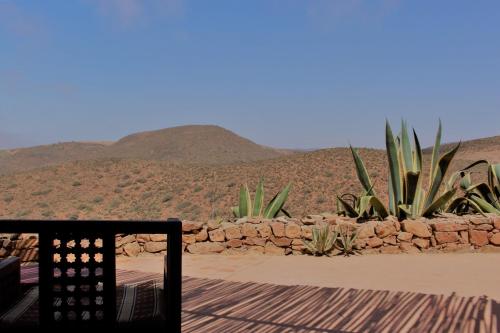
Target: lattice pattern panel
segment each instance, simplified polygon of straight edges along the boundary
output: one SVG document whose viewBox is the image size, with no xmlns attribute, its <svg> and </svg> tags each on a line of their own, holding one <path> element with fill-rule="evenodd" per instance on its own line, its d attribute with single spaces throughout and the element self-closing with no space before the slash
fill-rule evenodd
<svg viewBox="0 0 500 333">
<path fill-rule="evenodd" d="M 105 250 L 106 246 L 114 248 L 114 238 L 96 233 L 69 233 L 65 234 L 57 233 L 51 235 L 50 239 L 45 239 L 45 245 L 49 247 L 47 254 L 50 260 L 45 263 L 51 266 L 43 270 L 48 273 L 45 277 L 49 283 L 45 291 L 44 298 L 47 304 L 41 304 L 42 307 L 48 306 L 50 310 L 46 308 L 44 312 L 46 316 L 52 316 L 47 321 L 64 326 L 81 325 L 107 322 L 114 320 L 115 304 L 114 294 L 115 290 L 114 280 L 115 270 L 114 263 L 115 257 Z"/>
</svg>

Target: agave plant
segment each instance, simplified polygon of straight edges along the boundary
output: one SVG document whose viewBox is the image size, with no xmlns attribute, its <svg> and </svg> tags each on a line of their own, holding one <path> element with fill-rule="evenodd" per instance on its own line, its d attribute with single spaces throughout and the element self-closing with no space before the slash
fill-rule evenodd
<svg viewBox="0 0 500 333">
<path fill-rule="evenodd" d="M 456 189 L 449 189 L 439 195 L 440 188 L 449 166 L 460 146 L 460 143 L 447 153 L 440 157 L 439 153 L 442 133 L 442 127 L 440 122 L 433 149 L 429 177 L 428 190 L 424 189 L 423 180 L 423 164 L 422 151 L 417 134 L 413 129 L 413 148 L 410 141 L 406 122 L 402 121 L 401 132 L 399 136 L 394 136 L 387 120 L 385 133 L 389 172 L 388 192 L 389 196 L 389 213 L 400 218 L 415 218 L 421 216 L 430 216 L 438 212 L 451 200 L 455 193 Z M 372 182 L 361 158 L 356 150 L 351 147 L 358 178 L 368 197 L 376 197 Z M 370 202 L 372 207 L 380 215 L 384 212 L 380 207 L 380 200 L 371 198 L 363 200 Z"/>
<path fill-rule="evenodd" d="M 254 201 L 252 201 L 249 190 L 248 185 L 242 185 L 240 189 L 239 200 L 239 206 L 232 208 L 234 216 L 238 218 L 247 217 L 261 217 L 269 219 L 277 217 L 281 212 L 290 218 L 290 215 L 283 207 L 288 197 L 289 192 L 291 188 L 291 183 L 288 184 L 282 191 L 278 192 L 270 202 L 264 207 L 264 181 L 261 179 L 257 187 Z"/>
<path fill-rule="evenodd" d="M 459 185 L 463 192 L 463 196 L 454 199 L 447 209 L 448 212 L 462 214 L 473 212 L 482 214 L 489 213 L 500 215 L 500 164 L 492 164 L 485 160 L 480 160 L 473 163 L 462 170 L 454 174 L 450 179 L 448 184 L 448 188 L 453 188 L 458 179 L 460 179 Z M 486 163 L 487 167 L 488 181 L 476 184 L 473 184 L 471 174 L 469 170 L 476 166 Z"/>
<path fill-rule="evenodd" d="M 354 247 L 358 234 L 357 230 L 352 228 L 350 225 L 339 225 L 337 228 L 337 233 L 338 233 L 336 246 L 342 255 L 347 256 L 354 254 L 357 254 L 358 252 Z"/>
<path fill-rule="evenodd" d="M 376 196 L 370 195 L 365 191 L 360 197 L 353 194 L 347 193 L 337 197 L 337 212 L 338 214 L 361 220 L 366 220 L 374 218 L 383 219 L 388 216 L 387 210 L 381 201 Z"/>
<path fill-rule="evenodd" d="M 331 230 L 330 225 L 324 224 L 323 226 L 319 227 L 316 226 L 312 228 L 312 241 L 305 241 L 306 248 L 314 255 L 318 256 L 325 255 L 330 255 L 334 248 L 337 240 L 338 234 L 336 230 Z"/>
</svg>

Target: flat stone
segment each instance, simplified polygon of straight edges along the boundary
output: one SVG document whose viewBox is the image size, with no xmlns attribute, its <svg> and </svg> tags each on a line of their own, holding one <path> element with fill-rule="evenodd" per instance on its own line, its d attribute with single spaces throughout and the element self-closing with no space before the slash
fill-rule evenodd
<svg viewBox="0 0 500 333">
<path fill-rule="evenodd" d="M 490 231 L 494 229 L 494 226 L 490 224 L 479 224 L 481 225 L 477 225 L 472 228 L 475 230 L 477 230 Z"/>
<path fill-rule="evenodd" d="M 142 242 L 143 243 L 147 242 L 151 240 L 151 238 L 149 234 L 137 234 L 136 238 L 138 242 Z"/>
<path fill-rule="evenodd" d="M 265 246 L 266 242 L 266 239 L 257 237 L 253 237 L 251 238 L 247 238 L 243 240 L 243 243 L 247 245 L 254 245 L 261 246 Z"/>
<path fill-rule="evenodd" d="M 182 231 L 185 232 L 189 232 L 202 229 L 204 224 L 202 222 L 186 221 L 182 221 Z"/>
<path fill-rule="evenodd" d="M 433 230 L 443 232 L 454 232 L 468 230 L 468 225 L 466 224 L 462 224 L 451 222 L 438 222 L 440 223 L 436 223 L 432 224 L 432 226 Z"/>
<path fill-rule="evenodd" d="M 383 254 L 399 254 L 402 252 L 399 246 L 385 246 L 381 248 L 380 251 Z"/>
<path fill-rule="evenodd" d="M 284 237 L 271 237 L 270 239 L 274 244 L 275 245 L 279 247 L 289 247 L 291 244 L 291 239 Z"/>
<path fill-rule="evenodd" d="M 404 232 L 400 231 L 397 236 L 398 240 L 406 242 L 412 241 L 411 240 L 414 235 L 408 232 Z"/>
<path fill-rule="evenodd" d="M 209 220 L 207 223 L 207 227 L 209 232 L 210 231 L 220 228 L 221 224 L 221 221 L 217 220 Z"/>
<path fill-rule="evenodd" d="M 215 242 L 221 242 L 225 241 L 225 232 L 220 229 L 216 229 L 208 232 L 210 241 Z"/>
<path fill-rule="evenodd" d="M 271 222 L 270 225 L 272 229 L 274 236 L 279 237 L 284 237 L 285 235 L 285 227 L 283 223 L 281 222 Z"/>
<path fill-rule="evenodd" d="M 500 233 L 495 233 L 495 235 L 494 233 L 490 239 L 490 243 L 497 246 L 500 246 Z"/>
<path fill-rule="evenodd" d="M 375 223 L 377 222 L 370 221 L 360 225 L 358 229 L 358 237 L 359 239 L 363 239 L 372 237 L 376 236 L 375 233 Z"/>
<path fill-rule="evenodd" d="M 469 244 L 469 232 L 467 231 L 461 231 L 459 232 L 460 236 L 460 242 L 463 244 Z"/>
<path fill-rule="evenodd" d="M 241 239 L 242 237 L 241 231 L 239 227 L 240 226 L 234 225 L 233 226 L 227 227 L 224 228 L 224 230 L 225 236 L 227 240 L 236 239 Z"/>
<path fill-rule="evenodd" d="M 469 220 L 470 223 L 475 225 L 486 224 L 493 224 L 493 220 L 488 217 L 471 217 Z"/>
<path fill-rule="evenodd" d="M 416 238 L 417 239 L 413 239 L 412 242 L 414 244 L 419 248 L 421 249 L 425 249 L 429 248 L 430 242 L 428 239 Z"/>
<path fill-rule="evenodd" d="M 186 243 L 187 244 L 194 244 L 196 241 L 195 235 L 193 234 L 185 234 L 183 235 L 182 236 L 182 242 Z"/>
<path fill-rule="evenodd" d="M 135 235 L 128 235 L 124 237 L 123 237 L 118 241 L 116 242 L 115 246 L 118 247 L 125 245 L 129 243 L 135 242 L 136 240 L 136 239 Z"/>
<path fill-rule="evenodd" d="M 285 227 L 285 235 L 287 238 L 296 239 L 301 237 L 301 227 L 298 225 L 294 223 L 288 223 Z"/>
<path fill-rule="evenodd" d="M 271 242 L 267 242 L 265 246 L 265 254 L 268 255 L 285 255 L 285 249 L 281 247 L 279 247 L 275 245 Z"/>
<path fill-rule="evenodd" d="M 375 228 L 375 231 L 378 237 L 383 238 L 388 236 L 397 234 L 397 232 L 396 228 L 393 223 L 394 222 L 389 221 L 385 221 L 377 224 Z"/>
<path fill-rule="evenodd" d="M 435 237 L 438 244 L 450 243 L 454 243 L 459 241 L 460 239 L 458 233 L 459 232 L 444 232 L 436 231 L 434 234 Z"/>
<path fill-rule="evenodd" d="M 308 225 L 303 225 L 305 226 L 301 226 L 302 236 L 304 238 L 308 240 L 312 240 L 312 226 Z"/>
<path fill-rule="evenodd" d="M 412 254 L 420 253 L 419 249 L 416 247 L 411 243 L 407 242 L 401 242 L 399 246 L 401 250 L 405 253 Z"/>
<path fill-rule="evenodd" d="M 480 253 L 500 253 L 500 247 L 498 246 L 491 245 L 487 245 L 482 247 L 478 250 Z"/>
<path fill-rule="evenodd" d="M 250 254 L 264 254 L 265 250 L 264 246 L 249 246 L 247 249 L 247 253 Z"/>
<path fill-rule="evenodd" d="M 470 230 L 469 233 L 469 237 L 470 243 L 476 246 L 480 247 L 488 244 L 489 243 L 488 238 L 488 233 L 485 231 L 474 230 Z"/>
<path fill-rule="evenodd" d="M 223 243 L 217 242 L 196 242 L 198 243 L 188 245 L 187 248 L 188 252 L 194 254 L 203 254 L 216 253 L 220 253 L 224 251 L 225 247 Z"/>
<path fill-rule="evenodd" d="M 247 223 L 244 223 L 241 228 L 241 232 L 242 236 L 247 237 L 257 237 L 258 233 L 256 228 L 255 225 Z"/>
<path fill-rule="evenodd" d="M 195 233 L 195 240 L 198 242 L 203 242 L 207 240 L 208 238 L 208 234 L 207 227 L 202 228 L 196 235 Z"/>
<path fill-rule="evenodd" d="M 271 236 L 272 234 L 272 230 L 269 224 L 267 223 L 263 223 L 258 225 L 257 226 L 257 230 L 259 234 L 262 238 L 267 238 Z"/>
<path fill-rule="evenodd" d="M 134 242 L 130 243 L 127 243 L 123 248 L 124 253 L 128 256 L 132 257 L 136 257 L 141 252 L 141 248 L 138 242 Z"/>
<path fill-rule="evenodd" d="M 431 237 L 431 233 L 428 228 L 427 224 L 424 223 L 420 221 L 412 220 L 406 220 L 402 222 L 402 229 L 407 232 L 409 232 L 418 237 L 424 238 L 428 238 Z"/>
<path fill-rule="evenodd" d="M 495 217 L 493 221 L 493 222 L 495 229 L 500 230 L 500 217 Z"/>
<path fill-rule="evenodd" d="M 384 244 L 397 245 L 397 241 L 396 236 L 390 236 L 383 238 L 383 240 Z"/>
<path fill-rule="evenodd" d="M 150 237 L 151 241 L 156 242 L 165 242 L 167 239 L 167 235 L 165 234 L 151 234 Z"/>
<path fill-rule="evenodd" d="M 226 242 L 227 247 L 232 248 L 239 248 L 241 247 L 243 243 L 242 240 L 238 239 L 232 239 Z"/>
<path fill-rule="evenodd" d="M 377 237 L 373 237 L 366 240 L 366 242 L 367 246 L 371 248 L 375 248 L 379 247 L 383 245 L 383 240 Z"/>
<path fill-rule="evenodd" d="M 155 253 L 160 252 L 166 250 L 166 248 L 167 244 L 164 242 L 146 242 L 144 245 L 144 251 L 150 253 Z"/>
</svg>

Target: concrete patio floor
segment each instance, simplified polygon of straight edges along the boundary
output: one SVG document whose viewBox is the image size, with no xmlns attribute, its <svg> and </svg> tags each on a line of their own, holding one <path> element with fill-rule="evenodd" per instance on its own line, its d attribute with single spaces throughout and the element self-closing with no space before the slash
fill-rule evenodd
<svg viewBox="0 0 500 333">
<path fill-rule="evenodd" d="M 183 275 L 196 278 L 215 279 L 237 282 L 252 282 L 282 285 L 297 285 L 336 288 L 350 288 L 368 290 L 381 290 L 430 294 L 438 295 L 481 296 L 485 295 L 493 299 L 500 300 L 500 254 L 463 253 L 457 254 L 385 255 L 371 255 L 333 258 L 302 256 L 222 255 L 184 255 L 183 260 Z M 154 273 L 161 273 L 163 269 L 163 257 L 151 255 L 134 258 L 118 258 L 117 268 Z"/>
</svg>

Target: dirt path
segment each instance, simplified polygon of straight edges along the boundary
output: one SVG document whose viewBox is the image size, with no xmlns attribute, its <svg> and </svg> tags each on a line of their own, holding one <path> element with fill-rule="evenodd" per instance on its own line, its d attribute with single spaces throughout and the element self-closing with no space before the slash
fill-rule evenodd
<svg viewBox="0 0 500 333">
<path fill-rule="evenodd" d="M 183 275 L 200 278 L 221 279 L 228 281 L 269 283 L 281 285 L 301 285 L 336 288 L 347 288 L 412 292 L 439 295 L 480 296 L 484 295 L 500 301 L 500 254 L 480 254 L 470 253 L 466 254 L 388 255 L 371 255 L 351 257 L 319 258 L 304 256 L 236 256 L 214 255 L 184 255 L 183 260 Z M 162 273 L 162 259 L 159 255 L 135 258 L 120 258 L 117 264 L 119 268 Z"/>
</svg>

